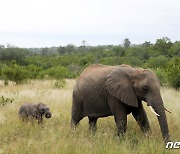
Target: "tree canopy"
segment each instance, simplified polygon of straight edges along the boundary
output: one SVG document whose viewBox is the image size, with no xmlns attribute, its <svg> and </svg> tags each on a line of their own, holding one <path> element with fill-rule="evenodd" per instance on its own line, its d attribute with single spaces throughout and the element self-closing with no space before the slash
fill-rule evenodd
<svg viewBox="0 0 180 154">
<path fill-rule="evenodd" d="M 7 82 L 9 80 L 19 83 L 23 82 L 23 80 L 44 78 L 48 79 L 74 78 L 78 77 L 82 70 L 86 67 L 90 65 L 95 63 L 99 63 L 109 65 L 113 65 L 128 64 L 134 67 L 139 67 L 148 68 L 152 69 L 156 73 L 160 80 L 161 84 L 168 86 L 171 86 L 178 89 L 180 86 L 180 41 L 172 42 L 168 37 L 164 37 L 156 40 L 155 44 L 145 41 L 144 43 L 136 45 L 131 45 L 130 40 L 125 38 L 123 45 L 106 45 L 92 46 L 84 45 L 78 47 L 72 44 L 65 46 L 54 47 L 48 48 L 34 48 L 28 49 L 13 47 L 12 46 L 6 47 L 3 45 L 0 46 L 0 78 Z"/>
</svg>

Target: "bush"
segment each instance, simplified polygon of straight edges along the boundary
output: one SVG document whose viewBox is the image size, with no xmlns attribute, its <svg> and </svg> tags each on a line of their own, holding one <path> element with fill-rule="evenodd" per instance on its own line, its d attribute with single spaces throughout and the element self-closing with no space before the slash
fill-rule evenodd
<svg viewBox="0 0 180 154">
<path fill-rule="evenodd" d="M 123 47 L 119 46 L 114 46 L 112 49 L 112 53 L 113 51 L 115 55 L 118 56 L 123 56 L 125 52 L 125 49 Z"/>
<path fill-rule="evenodd" d="M 171 86 L 177 89 L 179 89 L 180 87 L 180 57 L 176 58 L 174 58 L 169 64 L 167 70 L 167 75 L 168 81 L 170 85 Z"/>
<path fill-rule="evenodd" d="M 137 67 L 141 67 L 143 64 L 142 60 L 138 59 L 140 58 L 134 57 L 133 58 L 129 58 L 127 61 L 127 65 L 128 64 L 134 67 L 136 66 Z"/>
<path fill-rule="evenodd" d="M 161 55 L 156 57 L 150 58 L 147 62 L 149 67 L 152 68 L 160 68 L 158 67 L 163 68 L 167 67 L 168 62 L 168 58 L 164 57 L 166 56 Z"/>
<path fill-rule="evenodd" d="M 80 63 L 81 66 L 86 66 L 84 65 L 92 64 L 94 62 L 93 57 L 94 56 L 90 54 L 90 55 L 85 56 L 81 58 Z"/>
<path fill-rule="evenodd" d="M 0 64 L 0 79 L 2 79 L 2 70 L 4 66 L 1 62 Z"/>
<path fill-rule="evenodd" d="M 167 85 L 167 75 L 166 70 L 159 68 L 155 69 L 154 70 L 155 74 L 156 74 L 159 80 L 161 85 Z"/>
<path fill-rule="evenodd" d="M 180 57 L 180 41 L 178 41 L 174 43 L 172 47 L 171 47 L 169 52 L 171 56 L 176 56 Z"/>
<path fill-rule="evenodd" d="M 55 79 L 59 79 L 68 78 L 68 75 L 71 73 L 67 70 L 68 69 L 62 66 L 54 66 L 56 67 L 52 67 L 46 71 L 45 70 L 45 74 L 49 77 L 47 78 Z"/>
<path fill-rule="evenodd" d="M 15 100 L 12 98 L 4 98 L 4 97 L 3 95 L 0 99 L 0 104 L 4 105 L 3 106 L 8 103 L 11 103 Z"/>
<path fill-rule="evenodd" d="M 2 69 L 3 79 L 5 82 L 6 84 L 8 80 L 15 82 L 17 84 L 19 84 L 23 82 L 28 79 L 29 73 L 23 66 L 20 66 L 16 64 L 11 64 L 10 66 L 6 66 Z"/>
<path fill-rule="evenodd" d="M 101 58 L 99 62 L 102 64 L 107 65 L 116 65 L 117 63 L 118 58 L 116 57 L 107 57 L 105 58 Z"/>
<path fill-rule="evenodd" d="M 131 47 L 133 48 L 129 48 L 127 49 L 125 54 L 127 58 L 132 57 L 132 58 L 136 58 L 142 61 L 144 61 L 148 59 L 149 57 L 149 55 L 147 51 L 142 48 L 138 47 Z"/>
<path fill-rule="evenodd" d="M 56 80 L 54 84 L 54 88 L 63 88 L 66 84 L 66 83 L 65 79 L 58 79 L 60 80 Z"/>
<path fill-rule="evenodd" d="M 1 50 L 0 51 L 0 60 L 6 61 L 10 61 L 9 62 L 13 60 L 17 62 L 19 64 L 24 64 L 24 62 L 25 58 L 29 55 L 29 51 L 27 49 L 17 48 L 12 47 L 10 48 L 5 48 Z"/>
<path fill-rule="evenodd" d="M 29 71 L 29 74 L 28 78 L 30 79 L 34 79 L 41 78 L 40 74 L 42 74 L 39 72 L 43 71 L 43 69 L 37 66 L 33 65 L 29 65 L 24 68 L 28 71 Z"/>
</svg>

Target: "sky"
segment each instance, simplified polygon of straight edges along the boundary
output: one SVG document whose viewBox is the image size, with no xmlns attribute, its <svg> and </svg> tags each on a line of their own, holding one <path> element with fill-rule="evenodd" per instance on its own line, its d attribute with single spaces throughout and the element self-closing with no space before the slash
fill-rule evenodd
<svg viewBox="0 0 180 154">
<path fill-rule="evenodd" d="M 180 41 L 180 0 L 0 0 L 0 44 L 11 44 L 20 47 L 40 47 L 63 46 L 68 44 L 81 45 L 83 40 L 87 41 L 87 45 L 107 45 L 111 44 L 115 45 L 122 44 L 125 38 L 129 38 L 132 44 L 139 44 L 148 41 L 154 43 L 158 38 L 167 37 L 171 39 L 171 41 Z"/>
</svg>

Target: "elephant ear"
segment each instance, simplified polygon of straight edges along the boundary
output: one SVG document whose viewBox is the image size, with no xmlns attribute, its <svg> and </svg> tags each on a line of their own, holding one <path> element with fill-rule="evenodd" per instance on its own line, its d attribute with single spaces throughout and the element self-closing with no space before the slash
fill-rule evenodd
<svg viewBox="0 0 180 154">
<path fill-rule="evenodd" d="M 38 109 L 41 114 L 43 114 L 49 109 L 45 104 L 41 103 L 38 104 Z"/>
<path fill-rule="evenodd" d="M 119 67 L 114 70 L 107 76 L 106 85 L 106 89 L 111 95 L 120 100 L 124 103 L 130 106 L 134 107 L 138 107 L 138 105 L 137 96 L 136 96 L 132 87 L 132 78 L 131 74 L 134 72 L 132 68 L 126 67 Z"/>
</svg>

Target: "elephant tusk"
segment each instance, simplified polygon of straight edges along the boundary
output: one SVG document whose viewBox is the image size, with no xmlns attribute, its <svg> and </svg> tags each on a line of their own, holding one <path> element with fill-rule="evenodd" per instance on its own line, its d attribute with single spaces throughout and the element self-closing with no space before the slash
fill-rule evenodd
<svg viewBox="0 0 180 154">
<path fill-rule="evenodd" d="M 156 113 L 154 109 L 150 106 L 151 111 L 157 116 L 161 116 L 160 115 Z"/>
<path fill-rule="evenodd" d="M 172 112 L 168 110 L 165 108 L 165 112 L 166 110 L 167 112 L 172 113 Z"/>
</svg>

